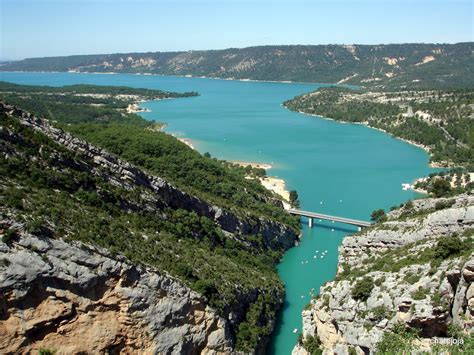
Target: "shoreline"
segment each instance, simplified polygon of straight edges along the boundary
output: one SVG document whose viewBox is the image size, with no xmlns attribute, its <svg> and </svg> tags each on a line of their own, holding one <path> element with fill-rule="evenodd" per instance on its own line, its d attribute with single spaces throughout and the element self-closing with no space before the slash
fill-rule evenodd
<svg viewBox="0 0 474 355">
<path fill-rule="evenodd" d="M 415 188 L 416 183 L 421 182 L 421 183 L 429 181 L 429 177 L 422 177 L 415 180 L 412 185 L 413 186 L 412 190 L 418 193 L 424 194 L 428 195 L 430 193 L 428 191 L 422 188 Z M 462 181 L 460 187 L 465 188 L 468 181 L 474 181 L 474 172 L 464 172 L 466 173 L 462 173 Z M 454 180 L 448 180 L 450 183 L 451 188 L 456 188 L 457 186 Z M 466 175 L 468 176 L 468 180 L 466 180 Z"/>
<path fill-rule="evenodd" d="M 432 155 L 430 148 L 417 142 L 413 141 L 400 137 L 398 137 L 387 131 L 383 129 L 371 126 L 366 122 L 354 122 L 339 120 L 333 119 L 335 118 L 326 117 L 315 114 L 306 113 L 302 111 L 293 111 L 307 116 L 310 116 L 339 123 L 346 124 L 362 125 L 368 128 L 373 129 L 386 134 L 395 139 L 400 140 L 421 149 L 425 151 L 431 159 Z M 432 168 L 451 168 L 456 166 L 450 164 L 444 164 L 437 162 L 431 162 L 431 161 L 427 164 Z M 287 106 L 283 105 L 282 106 L 291 111 Z"/>
<path fill-rule="evenodd" d="M 259 178 L 261 185 L 267 189 L 275 193 L 281 197 L 284 209 L 287 210 L 291 208 L 289 201 L 290 192 L 286 188 L 286 184 L 285 180 L 277 177 L 268 176 L 263 178 Z"/>
<path fill-rule="evenodd" d="M 151 112 L 151 110 L 146 108 L 141 107 L 140 104 L 141 101 L 138 101 L 131 104 L 130 103 L 126 109 L 127 114 L 128 113 L 136 113 L 147 112 Z"/>
<path fill-rule="evenodd" d="M 284 179 L 277 177 L 270 176 L 266 176 L 258 179 L 261 185 L 268 190 L 280 196 L 282 199 L 283 206 L 286 211 L 291 208 L 289 201 L 290 194 L 286 187 L 286 183 Z M 233 161 L 227 160 L 229 163 L 238 165 L 242 167 L 251 166 L 254 168 L 260 168 L 266 170 L 273 168 L 272 164 L 241 161 Z M 177 139 L 192 149 L 196 151 L 195 143 L 192 139 L 183 137 L 177 137 L 172 135 Z"/>
<path fill-rule="evenodd" d="M 224 78 L 208 76 L 177 75 L 175 74 L 161 74 L 141 72 L 140 73 L 126 72 L 98 72 L 76 71 L 4 71 L 0 70 L 0 73 L 58 73 L 81 74 L 100 74 L 109 75 L 124 74 L 133 75 L 152 76 L 175 77 L 184 78 L 207 79 L 213 80 L 234 81 L 249 82 L 270 83 L 293 84 L 309 84 L 327 86 L 335 85 L 342 86 L 341 84 L 334 83 L 307 82 L 284 80 L 280 81 L 276 80 L 264 80 L 245 78 L 241 79 L 233 78 Z"/>
<path fill-rule="evenodd" d="M 189 147 L 194 150 L 197 150 L 194 145 L 192 140 L 188 138 L 183 137 L 183 138 L 178 137 L 174 136 L 175 138 Z"/>
<path fill-rule="evenodd" d="M 306 113 L 302 111 L 293 111 L 301 114 L 335 122 L 343 124 L 350 124 L 361 125 L 378 131 L 388 135 L 393 138 L 404 142 L 421 149 L 427 153 L 430 158 L 432 157 L 429 147 L 423 145 L 413 141 L 400 137 L 398 137 L 383 129 L 371 126 L 366 122 L 354 122 L 339 120 L 314 114 Z M 285 209 L 291 208 L 289 201 L 289 192 L 286 188 L 286 184 L 284 180 L 277 177 L 267 176 L 264 178 L 259 178 L 259 181 L 266 189 L 275 193 L 281 197 Z M 250 166 L 253 168 L 257 168 L 266 170 L 273 169 L 272 165 L 267 163 L 251 162 L 237 160 L 227 162 L 243 167 Z M 140 107 L 139 104 L 145 101 L 138 101 L 135 103 L 128 106 L 127 111 L 136 113 L 145 112 L 151 112 L 151 110 Z M 410 190 L 417 193 L 427 194 L 427 191 L 416 189 L 414 186 L 418 181 L 426 179 L 426 177 L 421 177 L 416 179 L 410 184 L 402 183 L 402 186 L 409 185 L 409 188 L 402 188 L 405 190 Z M 197 151 L 195 143 L 192 139 L 184 137 L 176 137 L 175 135 L 171 134 L 177 139 L 192 149 Z M 429 162 L 428 166 L 432 168 L 449 168 L 449 165 L 445 165 L 435 162 Z M 211 79 L 224 80 L 237 80 L 235 79 L 229 79 L 213 78 Z M 291 111 L 286 105 L 280 104 L 286 109 Z M 164 128 L 164 123 L 160 130 Z M 133 107 L 134 111 L 129 110 Z M 139 73 L 135 75 L 144 75 Z M 152 74 L 156 76 L 161 74 Z"/>
</svg>

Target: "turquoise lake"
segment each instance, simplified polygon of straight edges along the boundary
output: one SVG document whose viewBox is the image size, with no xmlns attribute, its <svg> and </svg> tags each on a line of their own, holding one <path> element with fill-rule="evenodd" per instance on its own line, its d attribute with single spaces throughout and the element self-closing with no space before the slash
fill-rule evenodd
<svg viewBox="0 0 474 355">
<path fill-rule="evenodd" d="M 282 102 L 295 96 L 316 89 L 318 84 L 248 82 L 165 76 L 80 74 L 70 73 L 0 73 L 0 79 L 16 83 L 60 86 L 81 83 L 104 85 L 122 85 L 174 91 L 198 91 L 199 97 L 142 103 L 152 111 L 141 114 L 147 119 L 166 122 L 166 132 L 191 139 L 198 150 L 223 159 L 270 163 L 274 166 L 266 173 L 285 179 L 288 189 L 298 190 L 302 209 L 369 221 L 371 210 L 393 206 L 416 196 L 414 192 L 402 190 L 401 184 L 410 182 L 433 171 L 428 165 L 428 156 L 423 150 L 393 138 L 386 134 L 360 125 L 344 124 L 291 112 L 280 106 Z M 268 350 L 270 354 L 290 354 L 302 327 L 301 312 L 310 299 L 311 289 L 316 295 L 320 286 L 334 277 L 336 272 L 338 247 L 345 235 L 355 231 L 354 227 L 330 223 L 318 223 L 310 230 L 303 219 L 301 244 L 287 252 L 277 269 L 286 286 L 286 300 Z M 328 254 L 323 258 L 314 258 L 326 249 Z"/>
</svg>

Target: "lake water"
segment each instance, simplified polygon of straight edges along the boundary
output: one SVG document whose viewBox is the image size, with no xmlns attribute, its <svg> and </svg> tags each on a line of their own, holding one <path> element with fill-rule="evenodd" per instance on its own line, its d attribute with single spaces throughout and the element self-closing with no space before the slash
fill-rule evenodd
<svg viewBox="0 0 474 355">
<path fill-rule="evenodd" d="M 415 197 L 414 192 L 402 190 L 400 185 L 430 173 L 427 154 L 420 149 L 375 130 L 360 125 L 344 124 L 291 112 L 280 105 L 283 101 L 317 88 L 317 84 L 247 82 L 165 76 L 80 74 L 70 73 L 0 73 L 0 79 L 21 84 L 62 85 L 82 83 L 104 85 L 122 85 L 174 91 L 199 91 L 199 97 L 145 103 L 141 105 L 152 111 L 142 115 L 147 119 L 165 122 L 167 132 L 192 139 L 197 149 L 224 159 L 271 163 L 274 167 L 267 174 L 284 178 L 288 188 L 298 190 L 303 209 L 352 218 L 367 220 L 374 209 L 389 207 Z M 316 295 L 320 286 L 335 276 L 337 261 L 337 250 L 344 236 L 356 230 L 349 226 L 323 222 L 310 229 L 304 224 L 302 228 L 303 235 L 300 245 L 288 251 L 278 266 L 278 271 L 286 286 L 286 300 L 268 350 L 272 354 L 290 355 L 302 326 L 301 311 L 310 300 L 312 289 Z M 321 252 L 327 250 L 326 257 L 320 258 Z"/>
</svg>

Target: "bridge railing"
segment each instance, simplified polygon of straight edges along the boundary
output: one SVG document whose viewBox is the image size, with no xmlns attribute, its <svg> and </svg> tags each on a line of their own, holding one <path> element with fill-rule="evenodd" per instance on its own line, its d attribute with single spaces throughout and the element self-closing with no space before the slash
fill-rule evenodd
<svg viewBox="0 0 474 355">
<path fill-rule="evenodd" d="M 309 222 L 308 223 L 311 228 L 313 224 L 313 219 L 319 219 L 354 225 L 360 228 L 363 227 L 367 227 L 372 224 L 369 222 L 353 219 L 342 217 L 329 215 L 318 213 L 300 210 L 290 209 L 287 211 L 291 214 L 307 217 Z"/>
</svg>

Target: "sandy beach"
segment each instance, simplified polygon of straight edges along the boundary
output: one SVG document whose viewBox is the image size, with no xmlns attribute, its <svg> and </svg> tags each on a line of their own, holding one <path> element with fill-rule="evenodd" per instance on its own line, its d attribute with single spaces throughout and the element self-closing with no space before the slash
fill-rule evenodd
<svg viewBox="0 0 474 355">
<path fill-rule="evenodd" d="M 194 150 L 196 149 L 192 142 L 192 140 L 188 138 L 180 138 L 176 137 L 178 140 L 185 144 L 189 147 Z"/>
<path fill-rule="evenodd" d="M 286 190 L 286 185 L 284 180 L 279 178 L 273 177 L 264 177 L 266 178 L 261 178 L 259 179 L 262 185 L 269 190 L 274 192 L 283 198 L 283 204 L 285 209 L 290 209 L 291 207 L 289 203 L 289 191 Z"/>
<path fill-rule="evenodd" d="M 263 178 L 259 178 L 260 183 L 267 189 L 273 192 L 282 197 L 283 201 L 282 201 L 285 209 L 290 209 L 291 207 L 289 203 L 289 192 L 286 188 L 285 180 L 275 177 L 267 176 Z M 251 162 L 239 161 L 232 161 L 232 163 L 245 167 L 250 165 L 254 168 L 259 168 L 267 170 L 272 168 L 271 164 Z"/>
<path fill-rule="evenodd" d="M 259 178 L 260 183 L 267 189 L 273 192 L 282 197 L 283 201 L 282 201 L 285 209 L 290 209 L 291 207 L 289 203 L 289 192 L 286 188 L 285 180 L 275 177 L 270 177 L 268 176 L 263 178 Z M 255 168 L 261 168 L 267 170 L 272 168 L 272 164 L 252 162 L 238 161 L 230 161 L 231 163 L 239 165 L 245 167 L 249 165 Z M 187 138 L 174 137 L 188 146 L 192 149 L 196 149 L 191 139 Z"/>
</svg>

